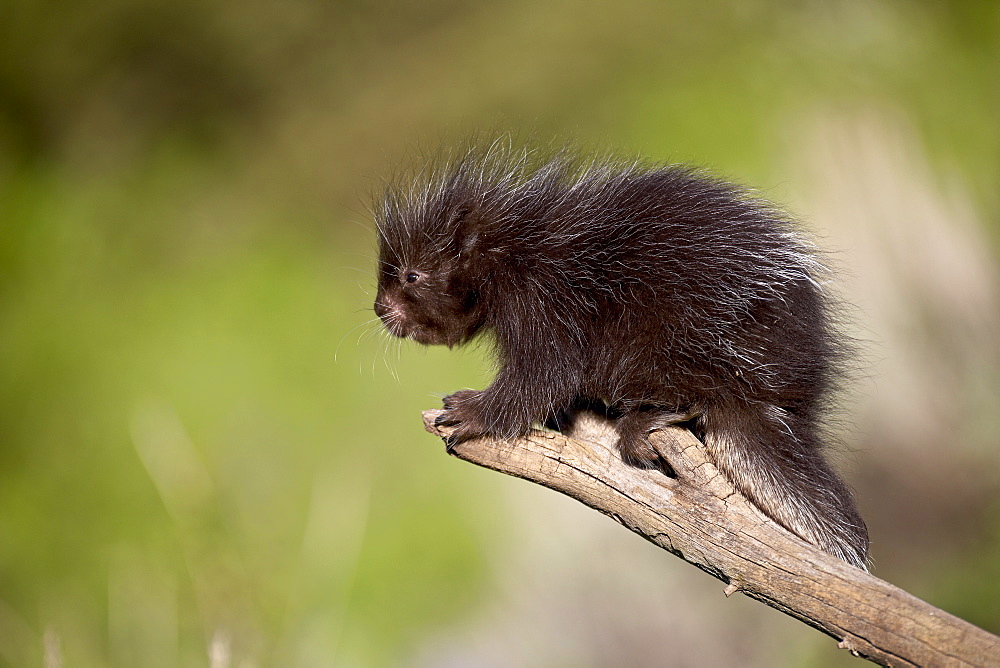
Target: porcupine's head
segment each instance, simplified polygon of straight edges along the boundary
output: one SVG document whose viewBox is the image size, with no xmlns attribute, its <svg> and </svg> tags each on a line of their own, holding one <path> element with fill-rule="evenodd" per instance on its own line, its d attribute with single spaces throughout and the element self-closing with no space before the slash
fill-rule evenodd
<svg viewBox="0 0 1000 668">
<path fill-rule="evenodd" d="M 459 345 L 473 338 L 485 323 L 486 313 L 481 298 L 481 287 L 487 270 L 480 245 L 480 225 L 486 212 L 479 187 L 468 166 L 459 165 L 444 169 L 435 176 L 405 187 L 389 187 L 375 216 L 379 234 L 378 287 L 374 309 L 392 335 L 411 339 L 422 344 Z"/>
</svg>

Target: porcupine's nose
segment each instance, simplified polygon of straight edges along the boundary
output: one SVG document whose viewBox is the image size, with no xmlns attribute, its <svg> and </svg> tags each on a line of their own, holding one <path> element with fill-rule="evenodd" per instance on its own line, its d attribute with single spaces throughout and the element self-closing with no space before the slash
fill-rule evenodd
<svg viewBox="0 0 1000 668">
<path fill-rule="evenodd" d="M 387 297 L 378 297 L 374 304 L 374 310 L 376 314 L 382 321 L 387 330 L 393 335 L 399 337 L 405 337 L 408 331 L 408 327 L 403 313 L 399 307 L 392 303 L 391 299 Z"/>
</svg>

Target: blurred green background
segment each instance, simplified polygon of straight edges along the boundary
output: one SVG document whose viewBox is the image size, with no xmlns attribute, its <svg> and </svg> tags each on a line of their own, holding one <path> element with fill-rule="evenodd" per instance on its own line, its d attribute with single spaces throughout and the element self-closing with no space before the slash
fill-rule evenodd
<svg viewBox="0 0 1000 668">
<path fill-rule="evenodd" d="M 859 337 L 867 341 L 860 375 L 844 400 L 842 465 L 871 527 L 876 574 L 976 624 L 1000 633 L 1000 195 L 1000 2 L 697 2 L 593 3 L 435 0 L 421 3 L 108 0 L 99 3 L 5 0 L 0 18 L 0 663 L 13 666 L 632 665 L 833 665 L 857 663 L 823 635 L 744 598 L 725 599 L 719 583 L 567 498 L 453 460 L 421 427 L 419 413 L 451 390 L 488 384 L 491 364 L 479 351 L 430 350 L 386 340 L 372 319 L 374 237 L 366 207 L 382 178 L 426 151 L 481 129 L 710 166 L 790 208 L 835 252 Z"/>
</svg>

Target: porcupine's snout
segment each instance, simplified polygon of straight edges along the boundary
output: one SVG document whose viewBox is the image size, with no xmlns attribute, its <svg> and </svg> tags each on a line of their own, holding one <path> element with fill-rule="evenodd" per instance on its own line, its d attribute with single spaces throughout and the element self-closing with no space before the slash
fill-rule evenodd
<svg viewBox="0 0 1000 668">
<path fill-rule="evenodd" d="M 408 336 L 409 330 L 403 310 L 397 305 L 393 304 L 388 295 L 381 295 L 374 301 L 374 309 L 375 313 L 382 321 L 389 333 L 397 337 L 402 338 Z"/>
</svg>

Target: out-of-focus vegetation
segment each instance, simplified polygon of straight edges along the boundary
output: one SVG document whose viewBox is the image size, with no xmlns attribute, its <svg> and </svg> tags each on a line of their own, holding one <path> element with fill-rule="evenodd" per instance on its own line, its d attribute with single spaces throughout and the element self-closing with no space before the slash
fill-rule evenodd
<svg viewBox="0 0 1000 668">
<path fill-rule="evenodd" d="M 372 235 L 364 206 L 384 175 L 421 152 L 475 130 L 502 131 L 713 166 L 793 208 L 838 249 L 860 334 L 871 341 L 865 372 L 846 403 L 847 472 L 871 525 L 876 573 L 988 629 L 1000 632 L 1000 376 L 997 260 L 1000 213 L 1000 5 L 994 2 L 706 2 L 586 4 L 555 2 L 217 2 L 131 0 L 73 3 L 9 0 L 0 9 L 0 660 L 8 665 L 497 665 L 786 664 L 848 661 L 817 633 L 749 602 L 721 599 L 721 586 L 581 507 L 449 459 L 419 425 L 419 411 L 450 390 L 489 382 L 489 361 L 476 352 L 428 350 L 387 341 L 370 321 Z"/>
</svg>

